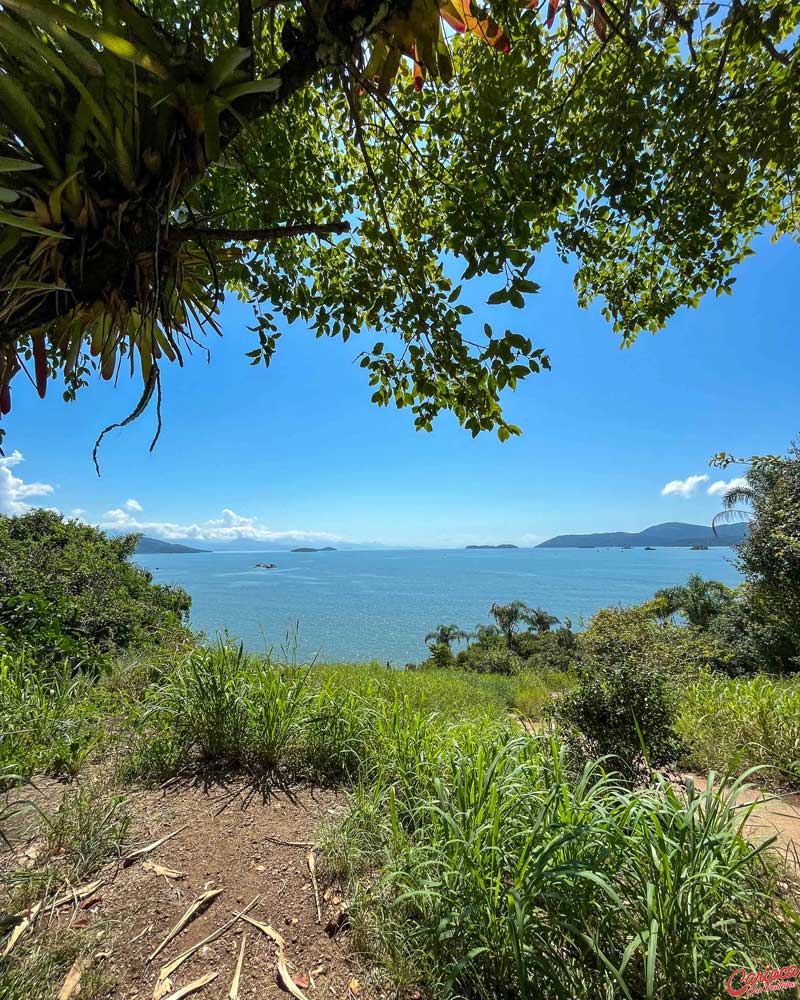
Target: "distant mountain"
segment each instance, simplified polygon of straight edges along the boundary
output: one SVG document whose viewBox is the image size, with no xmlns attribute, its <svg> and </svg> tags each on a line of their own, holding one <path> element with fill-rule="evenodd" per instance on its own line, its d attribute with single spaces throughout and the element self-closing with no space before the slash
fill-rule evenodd
<svg viewBox="0 0 800 1000">
<path fill-rule="evenodd" d="M 311 547 L 298 547 L 291 549 L 291 552 L 298 553 L 310 553 L 319 552 L 338 551 L 333 547 L 327 546 L 319 548 Z"/>
<path fill-rule="evenodd" d="M 142 536 L 137 545 L 135 552 L 138 554 L 167 554 L 190 553 L 199 553 L 208 552 L 211 550 L 197 548 L 177 543 L 172 543 L 146 536 Z"/>
<path fill-rule="evenodd" d="M 538 547 L 561 548 L 628 547 L 646 546 L 661 547 L 690 547 L 696 545 L 703 545 L 711 547 L 730 546 L 739 543 L 747 534 L 747 524 L 741 523 L 720 526 L 715 535 L 710 526 L 696 525 L 678 522 L 667 522 L 662 524 L 652 526 L 635 533 L 618 531 L 601 533 L 560 535 L 541 543 Z"/>
<path fill-rule="evenodd" d="M 517 545 L 509 543 L 496 544 L 498 545 L 486 544 L 471 544 L 464 547 L 467 549 L 518 549 Z"/>
</svg>

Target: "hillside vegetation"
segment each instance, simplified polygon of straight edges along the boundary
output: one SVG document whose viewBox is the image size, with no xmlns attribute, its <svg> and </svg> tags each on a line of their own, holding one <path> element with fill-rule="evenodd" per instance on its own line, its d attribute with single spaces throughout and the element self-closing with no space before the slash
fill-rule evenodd
<svg viewBox="0 0 800 1000">
<path fill-rule="evenodd" d="M 696 577 L 638 607 L 602 609 L 581 630 L 521 601 L 488 609 L 493 622 L 467 633 L 454 624 L 437 626 L 428 636 L 431 656 L 412 670 L 393 671 L 377 665 L 306 665 L 250 654 L 234 641 L 202 642 L 184 626 L 190 598 L 180 591 L 157 586 L 128 560 L 137 538 L 114 539 L 45 511 L 0 521 L 0 774 L 6 798 L 0 809 L 0 832 L 15 849 L 0 859 L 0 900 L 4 909 L 0 988 L 4 999 L 55 998 L 71 962 L 94 961 L 100 950 L 94 928 L 77 917 L 66 949 L 55 926 L 32 918 L 99 871 L 113 900 L 139 799 L 149 788 L 224 789 L 239 781 L 269 797 L 277 790 L 339 789 L 338 805 L 314 833 L 323 891 L 342 893 L 348 902 L 346 939 L 378 993 L 390 988 L 439 1000 L 500 998 L 680 1000 L 718 996 L 731 973 L 781 967 L 800 951 L 797 870 L 750 826 L 756 802 L 743 794 L 745 780 L 780 791 L 800 789 L 800 677 L 797 673 L 794 554 L 784 541 L 795 529 L 782 468 L 771 465 L 753 483 L 755 525 L 740 553 L 747 580 L 737 591 Z M 84 978 L 81 999 L 118 995 L 114 979 L 96 969 Z M 71 782 L 50 802 L 36 788 L 46 775 Z M 129 937 L 117 928 L 104 947 L 127 955 Z M 200 859 L 216 846 L 198 837 L 190 853 Z"/>
</svg>

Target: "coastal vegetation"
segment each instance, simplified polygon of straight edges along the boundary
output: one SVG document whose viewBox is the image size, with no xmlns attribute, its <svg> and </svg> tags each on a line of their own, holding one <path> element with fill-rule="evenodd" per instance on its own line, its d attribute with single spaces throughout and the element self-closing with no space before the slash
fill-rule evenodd
<svg viewBox="0 0 800 1000">
<path fill-rule="evenodd" d="M 746 582 L 734 590 L 695 577 L 637 607 L 601 609 L 579 628 L 521 600 L 490 607 L 487 622 L 468 632 L 451 623 L 428 634 L 431 656 L 411 670 L 393 670 L 379 664 L 305 664 L 271 654 L 253 655 L 232 639 L 204 640 L 187 630 L 188 594 L 157 585 L 130 561 L 136 537 L 116 539 L 46 511 L 0 520 L 0 565 L 4 583 L 0 640 L 0 829 L 8 845 L 29 844 L 30 854 L 6 852 L 0 869 L 3 932 L 0 983 L 5 998 L 54 997 L 71 961 L 98 952 L 95 931 L 76 920 L 68 944 L 25 915 L 101 873 L 111 894 L 130 840 L 136 797 L 151 788 L 226 787 L 235 778 L 264 793 L 308 787 L 340 789 L 341 802 L 314 834 L 322 881 L 346 897 L 350 947 L 392 988 L 440 1000 L 458 997 L 611 998 L 668 1000 L 717 995 L 735 969 L 781 968 L 800 948 L 797 871 L 752 830 L 759 797 L 746 792 L 747 781 L 779 792 L 800 788 L 800 684 L 796 649 L 782 644 L 785 659 L 747 659 L 775 651 L 774 639 L 762 646 L 763 608 L 769 588 L 782 588 L 768 619 L 785 644 L 793 637 L 793 537 L 797 506 L 786 499 L 798 459 L 794 452 L 773 464 L 763 496 L 753 502 L 750 541 L 740 551 Z M 85 996 L 108 996 L 114 984 L 100 968 L 85 980 Z M 65 781 L 52 802 L 37 791 L 48 775 Z M 126 949 L 125 935 L 112 932 L 108 948 Z M 732 621 L 743 631 L 739 646 L 730 647 Z"/>
</svg>

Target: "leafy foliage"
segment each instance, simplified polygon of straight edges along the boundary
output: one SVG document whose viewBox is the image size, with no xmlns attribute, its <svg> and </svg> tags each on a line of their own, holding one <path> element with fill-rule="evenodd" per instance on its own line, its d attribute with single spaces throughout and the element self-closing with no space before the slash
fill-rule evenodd
<svg viewBox="0 0 800 1000">
<path fill-rule="evenodd" d="M 578 647 L 582 659 L 592 662 L 630 667 L 640 671 L 654 671 L 672 675 L 678 678 L 691 677 L 707 666 L 724 659 L 724 649 L 712 636 L 692 626 L 683 626 L 668 622 L 660 623 L 653 619 L 651 606 L 647 604 L 638 607 L 601 609 L 590 620 L 585 630 L 578 635 Z"/>
<path fill-rule="evenodd" d="M 704 580 L 697 574 L 692 574 L 685 585 L 663 589 L 656 592 L 654 600 L 662 603 L 658 610 L 659 615 L 680 613 L 690 625 L 706 630 L 718 615 L 729 608 L 734 599 L 734 591 L 721 582 L 712 580 Z"/>
<path fill-rule="evenodd" d="M 754 460 L 747 474 L 748 494 L 751 510 L 748 535 L 736 548 L 738 565 L 747 580 L 746 599 L 751 616 L 764 632 L 771 635 L 773 641 L 761 643 L 764 659 L 762 668 L 784 670 L 798 669 L 800 653 L 800 448 L 794 444 L 785 458 L 770 457 Z"/>
<path fill-rule="evenodd" d="M 368 329 L 382 338 L 361 356 L 376 404 L 412 408 L 416 427 L 429 430 L 438 412 L 448 408 L 473 434 L 495 428 L 502 439 L 520 431 L 503 418 L 499 397 L 550 362 L 527 333 L 475 322 L 461 298 L 464 283 L 479 275 L 497 276 L 488 301 L 521 309 L 539 286 L 531 277 L 536 255 L 549 241 L 576 264 L 578 302 L 602 298 L 604 312 L 627 345 L 709 291 L 730 292 L 735 268 L 759 231 L 798 234 L 792 191 L 798 164 L 796 69 L 800 4 L 783 0 L 678 8 L 653 0 L 619 8 L 597 3 L 580 19 L 573 4 L 550 3 L 545 21 L 523 3 L 495 0 L 491 17 L 465 0 L 357 0 L 353 3 L 252 5 L 246 0 L 197 5 L 184 0 L 119 0 L 102 4 L 9 0 L 0 14 L 0 279 L 7 296 L 0 310 L 0 412 L 9 412 L 11 380 L 28 366 L 41 395 L 54 374 L 70 399 L 96 371 L 109 380 L 125 367 L 142 378 L 144 392 L 132 418 L 160 393 L 159 362 L 184 360 L 205 331 L 217 329 L 216 313 L 225 290 L 239 294 L 255 305 L 253 364 L 269 363 L 286 324 L 303 320 L 321 336 L 348 337 Z"/>
<path fill-rule="evenodd" d="M 632 660 L 621 664 L 595 662 L 582 665 L 578 686 L 558 701 L 554 709 L 554 717 L 565 726 L 580 749 L 581 759 L 610 756 L 609 766 L 621 770 L 627 777 L 640 778 L 649 774 L 650 770 L 677 761 L 681 747 L 675 728 L 677 713 L 677 692 L 670 678 L 661 671 L 639 668 Z"/>
<path fill-rule="evenodd" d="M 191 598 L 180 588 L 152 584 L 150 574 L 130 562 L 138 535 L 110 538 L 97 529 L 46 510 L 37 510 L 17 517 L 0 516 L 0 648 L 27 645 L 43 660 L 95 660 L 112 651 L 162 641 L 185 625 Z"/>
</svg>

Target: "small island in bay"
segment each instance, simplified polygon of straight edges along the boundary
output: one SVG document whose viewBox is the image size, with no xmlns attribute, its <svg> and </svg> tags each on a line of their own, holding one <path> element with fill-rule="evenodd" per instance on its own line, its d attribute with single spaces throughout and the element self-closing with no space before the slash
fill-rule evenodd
<svg viewBox="0 0 800 1000">
<path fill-rule="evenodd" d="M 473 544 L 465 546 L 465 548 L 470 550 L 479 549 L 517 549 L 519 546 L 509 543 L 496 544 L 498 545 L 486 544 Z"/>
<path fill-rule="evenodd" d="M 319 552 L 338 551 L 333 547 L 327 546 L 318 548 L 314 547 L 298 547 L 290 550 L 295 553 L 312 553 Z"/>
</svg>

